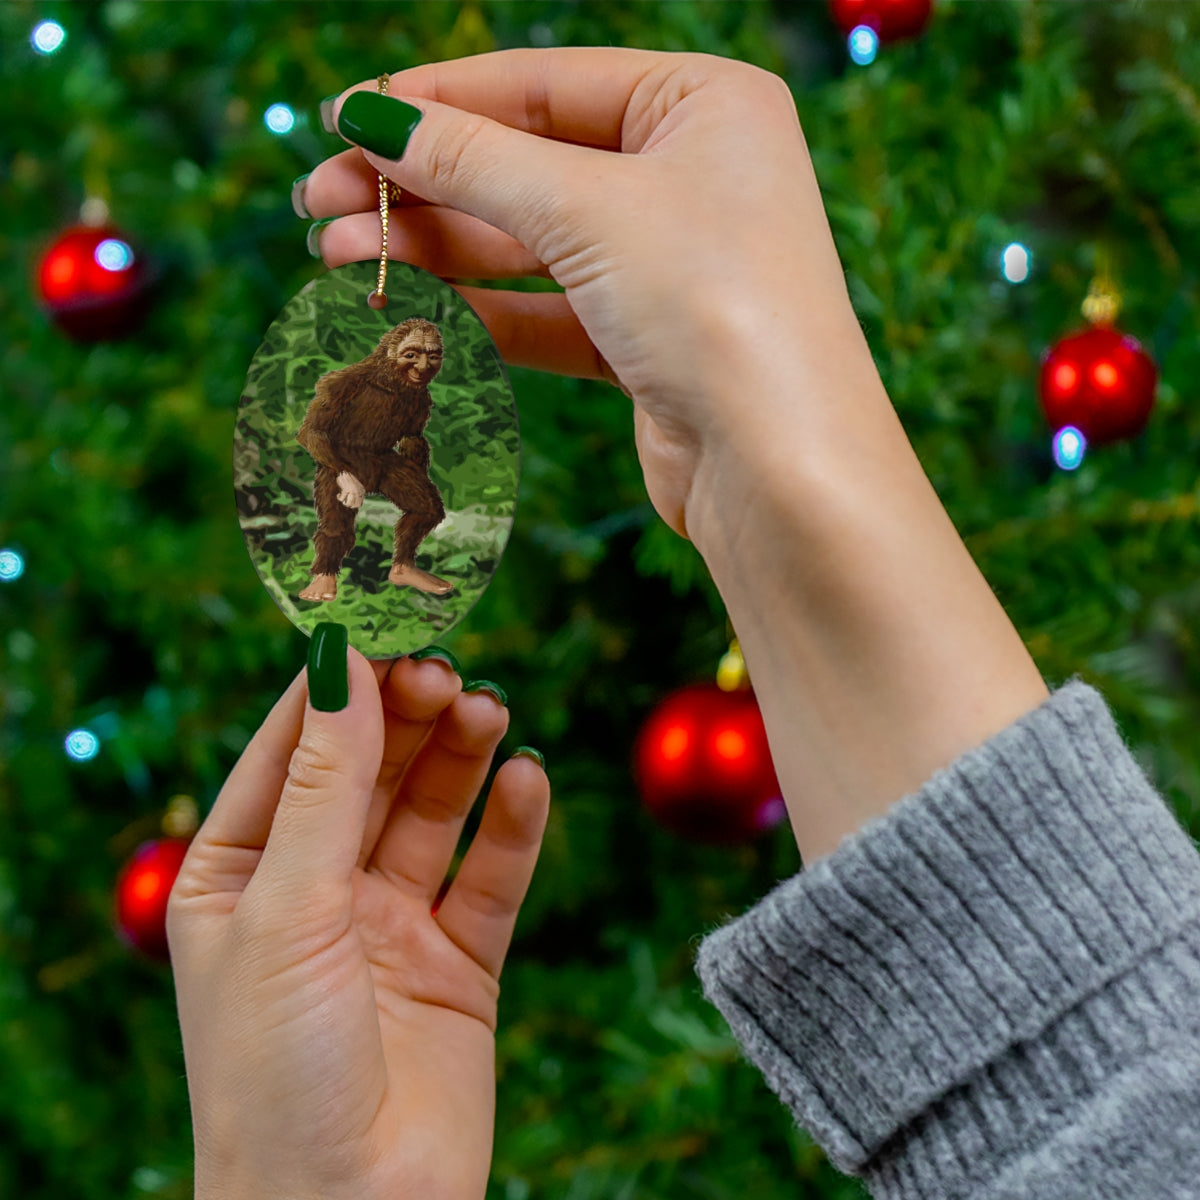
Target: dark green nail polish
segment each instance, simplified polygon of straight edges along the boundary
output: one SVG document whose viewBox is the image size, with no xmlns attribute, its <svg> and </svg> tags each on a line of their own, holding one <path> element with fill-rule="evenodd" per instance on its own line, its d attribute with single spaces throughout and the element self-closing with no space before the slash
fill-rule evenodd
<svg viewBox="0 0 1200 1200">
<path fill-rule="evenodd" d="M 312 220 L 312 216 L 305 203 L 304 189 L 310 174 L 306 173 L 297 178 L 293 183 L 291 191 L 291 200 L 292 206 L 297 216 L 303 219 Z"/>
<path fill-rule="evenodd" d="M 436 646 L 430 646 L 412 653 L 408 656 L 415 661 L 420 661 L 430 658 L 437 658 L 449 664 L 456 673 L 461 673 L 461 667 L 458 661 L 450 650 Z"/>
<path fill-rule="evenodd" d="M 397 160 L 402 157 L 412 133 L 423 116 L 419 109 L 402 101 L 373 92 L 356 91 L 346 98 L 337 119 L 338 132 L 346 139 L 387 159 Z"/>
<path fill-rule="evenodd" d="M 308 655 L 307 673 L 310 701 L 315 709 L 326 712 L 342 711 L 348 703 L 347 627 L 330 621 L 317 624 L 311 638 Z"/>
<path fill-rule="evenodd" d="M 306 237 L 306 245 L 310 254 L 315 258 L 321 258 L 320 241 L 322 228 L 336 218 L 328 218 L 315 221 L 309 228 Z"/>
<path fill-rule="evenodd" d="M 340 93 L 325 97 L 319 104 L 319 113 L 322 126 L 327 133 L 333 134 L 337 132 L 334 124 L 333 113 L 333 107 Z"/>
<path fill-rule="evenodd" d="M 464 684 L 463 691 L 467 693 L 486 691 L 493 695 L 501 705 L 507 705 L 507 695 L 500 685 L 488 680 L 477 680 Z"/>
<path fill-rule="evenodd" d="M 513 753 L 511 757 L 517 757 L 521 756 L 530 758 L 537 762 L 539 766 L 544 769 L 545 763 L 544 757 L 539 751 L 532 747 L 528 746 L 519 746 Z"/>
</svg>

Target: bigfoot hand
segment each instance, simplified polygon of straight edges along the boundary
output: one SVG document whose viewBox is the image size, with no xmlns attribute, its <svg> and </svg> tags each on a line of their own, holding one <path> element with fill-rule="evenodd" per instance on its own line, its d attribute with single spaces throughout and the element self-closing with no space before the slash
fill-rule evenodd
<svg viewBox="0 0 1200 1200">
<path fill-rule="evenodd" d="M 194 1124 L 197 1200 L 287 1197 L 294 1200 L 393 1200 L 400 1195 L 445 1200 L 481 1200 L 488 1178 L 494 1113 L 494 1036 L 500 975 L 518 911 L 532 876 L 548 811 L 549 785 L 539 765 L 521 756 L 498 771 L 476 835 L 436 915 L 430 915 L 465 821 L 507 725 L 508 712 L 487 692 L 462 693 L 459 676 L 437 660 L 373 663 L 349 651 L 349 702 L 340 712 L 313 709 L 303 673 L 294 681 L 244 752 L 188 852 L 170 899 L 167 923 Z"/>
<path fill-rule="evenodd" d="M 315 167 L 302 199 L 313 217 L 352 214 L 321 229 L 321 254 L 330 266 L 379 256 L 376 169 L 402 185 L 411 203 L 393 210 L 389 243 L 397 256 L 444 277 L 500 279 L 550 275 L 566 294 L 458 288 L 479 313 L 507 363 L 619 382 L 634 400 L 637 443 L 650 497 L 668 524 L 699 543 L 715 497 L 695 479 L 742 465 L 737 485 L 757 486 L 758 464 L 746 469 L 747 447 L 777 449 L 787 425 L 819 465 L 818 433 L 831 391 L 851 383 L 858 391 L 883 390 L 848 294 L 792 96 L 781 79 L 755 67 L 715 57 L 608 48 L 505 51 L 414 68 L 392 75 L 389 98 L 365 82 L 339 127 L 343 136 L 378 154 L 350 150 Z M 396 98 L 411 101 L 423 114 L 404 149 L 413 111 Z M 333 119 L 341 113 L 345 95 L 331 107 Z"/>
<path fill-rule="evenodd" d="M 365 498 L 365 490 L 363 485 L 351 472 L 341 472 L 337 477 L 337 483 L 340 489 L 338 500 L 344 505 L 350 508 L 357 509 L 361 507 Z"/>
</svg>

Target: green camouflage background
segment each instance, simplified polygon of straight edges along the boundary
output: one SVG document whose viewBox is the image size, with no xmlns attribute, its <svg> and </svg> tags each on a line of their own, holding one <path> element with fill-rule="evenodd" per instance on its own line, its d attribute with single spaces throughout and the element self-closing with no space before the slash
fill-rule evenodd
<svg viewBox="0 0 1200 1200">
<path fill-rule="evenodd" d="M 346 624 L 351 644 L 370 658 L 407 654 L 434 642 L 470 611 L 491 580 L 511 533 L 519 474 L 519 440 L 515 407 L 504 366 L 484 326 L 458 294 L 436 277 L 404 263 L 389 263 L 386 309 L 373 311 L 365 302 L 376 281 L 376 263 L 357 263 L 334 269 L 303 287 L 272 324 L 250 366 L 238 414 L 234 442 L 234 487 L 241 528 L 255 569 L 281 610 L 307 634 L 323 619 Z M 328 603 L 296 599 L 310 579 L 317 518 L 312 498 L 315 463 L 294 439 L 321 375 L 367 357 L 386 331 L 412 316 L 424 317 L 440 327 L 445 346 L 444 366 L 430 388 L 434 406 L 425 433 L 431 448 L 430 474 L 445 503 L 446 518 L 419 546 L 416 565 L 454 583 L 456 591 L 444 599 L 388 583 L 397 508 L 382 496 L 368 496 L 358 513 L 355 546 L 347 556 L 338 581 L 338 599 Z"/>
</svg>

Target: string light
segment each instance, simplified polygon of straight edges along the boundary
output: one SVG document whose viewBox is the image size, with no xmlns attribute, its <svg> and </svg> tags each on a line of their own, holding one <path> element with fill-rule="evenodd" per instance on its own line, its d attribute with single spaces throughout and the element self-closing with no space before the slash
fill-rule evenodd
<svg viewBox="0 0 1200 1200">
<path fill-rule="evenodd" d="M 296 122 L 295 114 L 287 104 L 277 103 L 271 105 L 266 111 L 263 118 L 266 126 L 271 132 L 277 135 L 284 135 L 292 131 Z"/>
<path fill-rule="evenodd" d="M 848 38 L 848 50 L 852 61 L 858 65 L 869 65 L 874 61 L 877 55 L 880 42 L 878 34 L 868 25 L 860 25 L 853 29 Z"/>
<path fill-rule="evenodd" d="M 64 745 L 67 755 L 75 761 L 83 762 L 90 761 L 98 754 L 100 747 L 100 742 L 98 737 L 88 729 L 81 728 L 72 731 L 65 740 Z"/>
<path fill-rule="evenodd" d="M 1023 282 L 1028 278 L 1032 268 L 1032 255 L 1026 247 L 1019 243 L 1013 242 L 1004 249 L 1001 256 L 1001 273 L 1007 282 L 1015 284 Z"/>
<path fill-rule="evenodd" d="M 23 574 L 25 567 L 25 562 L 20 553 L 8 548 L 0 550 L 0 582 L 13 582 Z"/>
<path fill-rule="evenodd" d="M 1053 441 L 1053 454 L 1056 465 L 1063 470 L 1075 470 L 1081 465 L 1087 448 L 1086 439 L 1081 431 L 1075 427 L 1068 425 L 1059 430 L 1055 435 Z"/>
<path fill-rule="evenodd" d="M 52 20 L 41 21 L 33 30 L 30 39 L 31 44 L 35 51 L 43 55 L 51 55 L 61 48 L 65 41 L 66 35 L 64 28 L 57 22 Z"/>
<path fill-rule="evenodd" d="M 134 255 L 130 246 L 124 241 L 113 238 L 108 238 L 99 243 L 94 253 L 95 262 L 105 270 L 116 272 L 125 270 L 132 266 L 134 259 Z"/>
</svg>

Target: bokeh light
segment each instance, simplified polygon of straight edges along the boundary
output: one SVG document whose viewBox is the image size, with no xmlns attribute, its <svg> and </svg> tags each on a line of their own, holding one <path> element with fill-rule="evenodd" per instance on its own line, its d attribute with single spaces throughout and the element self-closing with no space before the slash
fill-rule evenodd
<svg viewBox="0 0 1200 1200">
<path fill-rule="evenodd" d="M 0 551 L 0 582 L 12 582 L 19 578 L 24 572 L 25 564 L 23 557 L 19 552 L 7 548 Z"/>
<path fill-rule="evenodd" d="M 277 103 L 271 105 L 264 114 L 264 122 L 269 130 L 274 134 L 281 135 L 287 134 L 294 128 L 296 120 L 293 110 L 287 104 Z"/>
<path fill-rule="evenodd" d="M 122 240 L 110 238 L 100 242 L 95 251 L 94 257 L 97 264 L 107 270 L 116 272 L 127 269 L 133 264 L 134 255 L 130 246 Z"/>
<path fill-rule="evenodd" d="M 57 22 L 52 20 L 41 21 L 33 30 L 30 39 L 31 44 L 38 53 L 45 55 L 50 55 L 56 52 L 64 44 L 66 37 L 65 29 Z"/>
<path fill-rule="evenodd" d="M 869 25 L 859 25 L 850 33 L 848 40 L 848 50 L 852 61 L 858 65 L 868 65 L 874 61 L 877 55 L 879 46 L 879 36 Z"/>
<path fill-rule="evenodd" d="M 1068 425 L 1059 430 L 1055 435 L 1053 441 L 1053 455 L 1056 465 L 1063 470 L 1075 470 L 1081 465 L 1087 448 L 1086 438 L 1078 428 Z"/>
<path fill-rule="evenodd" d="M 1008 282 L 1014 284 L 1023 282 L 1028 278 L 1032 268 L 1032 255 L 1026 247 L 1019 243 L 1013 242 L 1004 249 L 1001 256 L 1001 273 Z"/>
<path fill-rule="evenodd" d="M 97 736 L 89 730 L 81 728 L 72 731 L 67 737 L 64 744 L 67 755 L 74 760 L 82 762 L 92 760 L 100 750 L 100 742 Z"/>
</svg>

